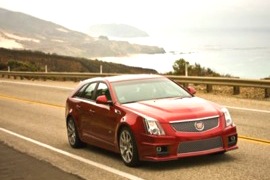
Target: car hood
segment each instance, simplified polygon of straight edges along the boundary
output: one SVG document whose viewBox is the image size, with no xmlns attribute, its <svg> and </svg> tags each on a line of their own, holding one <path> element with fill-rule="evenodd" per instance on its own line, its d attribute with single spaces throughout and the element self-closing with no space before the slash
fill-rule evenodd
<svg viewBox="0 0 270 180">
<path fill-rule="evenodd" d="M 158 120 L 162 123 L 162 122 L 175 121 L 193 119 L 203 118 L 207 117 L 220 115 L 219 106 L 209 101 L 196 97 L 192 97 L 190 98 L 184 98 L 166 99 L 156 100 L 142 101 L 134 103 L 124 104 L 123 106 L 133 112 L 141 116 L 150 117 L 154 118 Z"/>
</svg>

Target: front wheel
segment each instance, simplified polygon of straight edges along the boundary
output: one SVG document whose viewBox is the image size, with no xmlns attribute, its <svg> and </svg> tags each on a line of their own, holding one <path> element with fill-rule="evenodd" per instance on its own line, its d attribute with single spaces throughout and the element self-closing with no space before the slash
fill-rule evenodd
<svg viewBox="0 0 270 180">
<path fill-rule="evenodd" d="M 80 139 L 78 135 L 78 132 L 73 118 L 71 117 L 70 116 L 67 120 L 67 130 L 68 140 L 71 147 L 75 148 L 79 148 L 83 146 L 84 144 Z"/>
<path fill-rule="evenodd" d="M 218 152 L 211 155 L 223 155 L 227 152 L 225 151 L 220 151 L 222 152 Z"/>
<path fill-rule="evenodd" d="M 138 152 L 136 142 L 134 137 L 132 133 L 129 128 L 125 127 L 123 129 L 122 127 L 119 137 L 119 147 L 121 156 L 124 163 L 128 166 L 133 167 L 138 166 L 140 162 L 138 156 Z"/>
</svg>

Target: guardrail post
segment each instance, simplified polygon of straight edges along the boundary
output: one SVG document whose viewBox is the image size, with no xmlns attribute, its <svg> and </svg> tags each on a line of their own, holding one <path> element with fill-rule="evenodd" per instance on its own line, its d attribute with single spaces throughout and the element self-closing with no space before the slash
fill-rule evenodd
<svg viewBox="0 0 270 180">
<path fill-rule="evenodd" d="M 103 68 L 101 64 L 100 66 L 100 74 L 104 73 L 103 72 Z"/>
<path fill-rule="evenodd" d="M 240 94 L 240 87 L 238 86 L 233 86 L 233 95 L 237 95 Z"/>
<path fill-rule="evenodd" d="M 265 88 L 265 98 L 269 98 L 270 96 L 270 88 Z"/>
<path fill-rule="evenodd" d="M 213 86 L 209 84 L 207 84 L 206 87 L 207 94 L 208 93 L 212 92 L 213 88 Z"/>
<path fill-rule="evenodd" d="M 187 88 L 189 85 L 189 83 L 183 83 L 183 86 Z"/>
</svg>

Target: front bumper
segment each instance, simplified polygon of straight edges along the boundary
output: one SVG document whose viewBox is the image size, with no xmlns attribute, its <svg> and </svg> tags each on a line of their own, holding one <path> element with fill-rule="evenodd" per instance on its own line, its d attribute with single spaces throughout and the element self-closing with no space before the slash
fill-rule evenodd
<svg viewBox="0 0 270 180">
<path fill-rule="evenodd" d="M 140 160 L 149 161 L 165 161 L 174 160 L 185 157 L 197 156 L 210 154 L 214 153 L 230 151 L 238 148 L 237 143 L 238 138 L 235 126 L 228 128 L 221 132 L 217 132 L 213 133 L 209 132 L 204 134 L 194 135 L 196 134 L 182 134 L 178 133 L 174 136 L 152 136 L 146 134 L 142 135 L 141 142 L 138 147 Z"/>
</svg>

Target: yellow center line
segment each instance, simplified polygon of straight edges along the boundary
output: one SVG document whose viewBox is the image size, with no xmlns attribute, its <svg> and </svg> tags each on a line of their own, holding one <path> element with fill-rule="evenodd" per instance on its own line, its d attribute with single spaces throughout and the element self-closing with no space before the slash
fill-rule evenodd
<svg viewBox="0 0 270 180">
<path fill-rule="evenodd" d="M 256 138 L 245 136 L 239 135 L 238 138 L 241 139 L 252 142 L 254 142 L 262 144 L 270 145 L 270 141 L 269 140 Z"/>
<path fill-rule="evenodd" d="M 65 106 L 61 105 L 60 105 L 49 103 L 38 101 L 31 100 L 20 98 L 17 97 L 4 95 L 0 94 L 0 98 L 5 99 L 7 99 L 19 101 L 28 103 L 35 104 L 45 105 L 58 108 L 65 108 Z"/>
<path fill-rule="evenodd" d="M 57 108 L 65 108 L 65 106 L 61 105 L 54 104 L 38 101 L 36 101 L 25 99 L 12 96 L 2 95 L 0 93 L 0 98 L 5 99 L 7 99 L 19 101 L 29 103 L 36 104 L 45 105 Z M 269 140 L 256 138 L 240 135 L 238 135 L 238 138 L 241 139 L 251 142 L 259 143 L 262 144 L 266 145 L 270 145 L 270 141 Z"/>
</svg>

